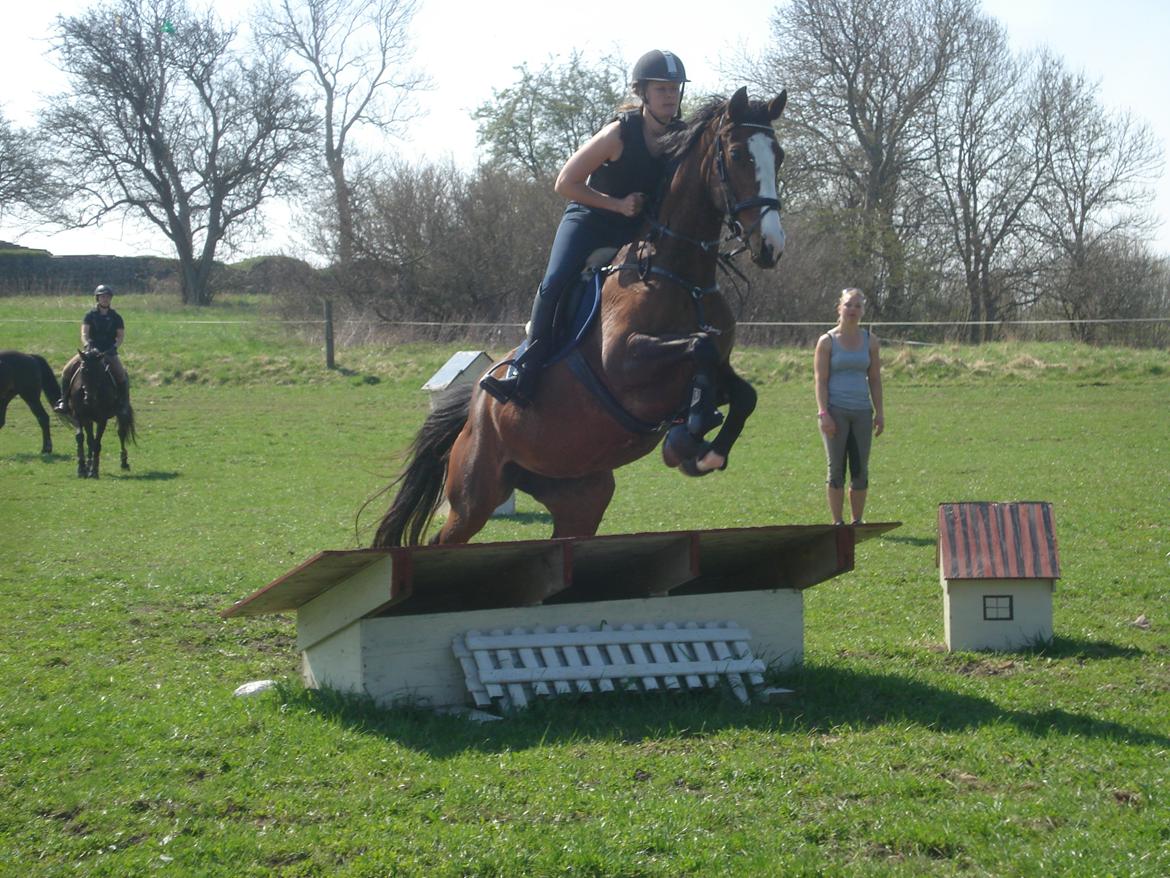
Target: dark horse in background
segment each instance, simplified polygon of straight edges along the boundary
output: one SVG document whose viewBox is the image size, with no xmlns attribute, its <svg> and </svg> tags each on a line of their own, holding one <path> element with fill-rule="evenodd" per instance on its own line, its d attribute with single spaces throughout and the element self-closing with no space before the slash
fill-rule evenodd
<svg viewBox="0 0 1170 878">
<path fill-rule="evenodd" d="M 121 445 L 121 469 L 130 470 L 126 446 L 128 441 L 137 441 L 133 411 L 128 405 L 124 412 L 119 412 L 119 395 L 115 380 L 102 353 L 93 349 L 79 350 L 82 362 L 74 375 L 70 386 L 63 389 L 69 396 L 69 409 L 75 426 L 79 477 L 99 478 L 102 440 L 109 418 L 116 418 L 118 434 Z"/>
<path fill-rule="evenodd" d="M 38 355 L 7 350 L 0 352 L 0 429 L 5 425 L 7 408 L 10 401 L 18 395 L 23 399 L 39 423 L 42 433 L 42 454 L 50 454 L 52 450 L 49 415 L 40 402 L 42 391 L 53 405 L 61 398 L 61 391 L 57 378 L 45 359 Z"/>
<path fill-rule="evenodd" d="M 766 102 L 749 100 L 743 87 L 730 100 L 712 100 L 683 131 L 672 133 L 666 147 L 672 166 L 657 215 L 640 238 L 617 253 L 602 287 L 600 315 L 573 354 L 557 359 L 545 369 L 531 405 L 502 404 L 480 389 L 457 391 L 440 401 L 414 440 L 397 496 L 377 529 L 374 546 L 417 545 L 445 492 L 451 511 L 432 543 L 465 543 L 484 526 L 495 508 L 516 488 L 531 495 L 552 513 L 554 538 L 595 534 L 615 488 L 613 470 L 650 453 L 669 432 L 663 455 L 666 463 L 695 476 L 723 466 L 755 403 L 757 394 L 729 365 L 736 322 L 716 283 L 717 264 L 735 253 L 720 253 L 720 245 L 735 240 L 761 267 L 774 267 L 784 248 L 775 178 L 783 156 L 771 125 L 783 112 L 785 93 Z M 727 403 L 729 412 L 711 443 L 701 437 L 721 421 L 715 406 Z M 732 235 L 720 240 L 725 220 Z"/>
</svg>

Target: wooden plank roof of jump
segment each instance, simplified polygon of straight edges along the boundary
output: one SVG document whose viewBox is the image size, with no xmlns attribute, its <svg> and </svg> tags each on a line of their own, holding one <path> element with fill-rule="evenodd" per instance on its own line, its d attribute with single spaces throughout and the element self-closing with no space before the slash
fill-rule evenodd
<svg viewBox="0 0 1170 878">
<path fill-rule="evenodd" d="M 942 574 L 947 580 L 970 579 L 994 579 L 1059 578 L 1060 574 L 1052 506 L 1046 502 L 959 502 L 940 504 L 938 512 L 939 539 L 938 560 Z"/>
<path fill-rule="evenodd" d="M 633 598 L 673 594 L 696 594 L 780 588 L 803 589 L 853 569 L 855 543 L 897 528 L 900 521 L 840 527 L 829 525 L 791 525 L 610 535 L 544 540 L 322 551 L 221 613 L 225 617 L 277 613 L 297 609 L 372 565 L 384 565 L 384 600 L 376 615 L 396 615 Z"/>
</svg>

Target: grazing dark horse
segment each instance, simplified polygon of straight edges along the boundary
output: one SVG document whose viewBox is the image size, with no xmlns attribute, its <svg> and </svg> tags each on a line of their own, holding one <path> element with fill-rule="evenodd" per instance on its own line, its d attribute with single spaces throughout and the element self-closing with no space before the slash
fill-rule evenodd
<svg viewBox="0 0 1170 878">
<path fill-rule="evenodd" d="M 52 450 L 50 427 L 50 418 L 40 401 L 42 391 L 51 404 L 55 404 L 61 397 L 61 390 L 57 379 L 46 360 L 38 355 L 9 350 L 0 352 L 0 429 L 5 425 L 8 403 L 18 395 L 24 400 L 38 421 L 42 432 L 42 454 L 50 454 Z"/>
<path fill-rule="evenodd" d="M 776 174 L 783 157 L 772 126 L 784 108 L 785 93 L 767 102 L 749 100 L 743 87 L 729 100 L 711 101 L 684 130 L 670 134 L 666 149 L 672 165 L 655 220 L 646 225 L 643 236 L 618 252 L 602 286 L 600 314 L 574 353 L 553 361 L 543 372 L 531 405 L 502 404 L 480 389 L 458 391 L 440 402 L 417 434 L 397 495 L 375 534 L 374 546 L 418 544 L 445 491 L 451 510 L 433 543 L 465 543 L 484 526 L 493 511 L 515 487 L 531 495 L 552 513 L 554 538 L 595 534 L 614 492 L 613 470 L 648 454 L 670 430 L 663 454 L 666 463 L 695 476 L 722 467 L 756 402 L 755 390 L 729 366 L 736 322 L 716 283 L 717 264 L 735 254 L 719 252 L 721 243 L 734 240 L 762 267 L 773 268 L 783 252 L 784 234 L 780 224 Z M 721 420 L 714 406 L 727 403 L 729 412 L 713 442 L 701 438 Z M 732 234 L 720 241 L 724 220 Z"/>
<path fill-rule="evenodd" d="M 69 395 L 69 408 L 76 427 L 78 477 L 99 478 L 102 440 L 109 418 L 116 418 L 121 449 L 121 469 L 130 470 L 126 446 L 128 441 L 137 441 L 133 411 L 128 405 L 124 413 L 119 412 L 119 395 L 115 380 L 110 373 L 103 353 L 88 349 L 80 352 L 81 362 L 69 387 L 64 389 Z"/>
</svg>

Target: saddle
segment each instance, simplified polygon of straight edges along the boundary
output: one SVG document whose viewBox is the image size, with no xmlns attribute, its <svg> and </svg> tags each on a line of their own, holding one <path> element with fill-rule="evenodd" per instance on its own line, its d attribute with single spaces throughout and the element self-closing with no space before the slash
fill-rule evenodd
<svg viewBox="0 0 1170 878">
<path fill-rule="evenodd" d="M 554 316 L 552 337 L 554 346 L 552 354 L 545 358 L 541 366 L 542 371 L 557 362 L 564 359 L 579 346 L 595 321 L 600 310 L 602 285 L 604 281 L 604 268 L 609 265 L 619 248 L 608 247 L 595 250 L 587 259 L 585 267 L 576 283 L 562 294 Z M 516 350 L 515 359 L 519 359 L 529 346 L 527 337 Z M 515 368 L 510 365 L 506 373 L 510 377 L 515 374 Z"/>
</svg>

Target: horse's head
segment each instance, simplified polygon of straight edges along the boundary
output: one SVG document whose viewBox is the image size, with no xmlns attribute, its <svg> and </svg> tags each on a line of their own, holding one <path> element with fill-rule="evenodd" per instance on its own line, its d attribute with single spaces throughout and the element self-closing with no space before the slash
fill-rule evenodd
<svg viewBox="0 0 1170 878">
<path fill-rule="evenodd" d="M 751 253 L 753 261 L 761 267 L 770 268 L 776 264 L 784 251 L 785 235 L 781 224 L 776 175 L 783 160 L 783 152 L 778 144 L 772 124 L 781 114 L 786 102 L 786 90 L 769 101 L 749 101 L 746 87 L 740 87 L 728 101 L 718 123 L 714 146 L 714 173 L 709 181 L 716 204 L 724 207 L 731 231 Z"/>
<path fill-rule="evenodd" d="M 104 354 L 94 348 L 78 349 L 80 360 L 80 371 L 83 381 L 94 380 L 106 374 L 107 367 Z"/>
</svg>

